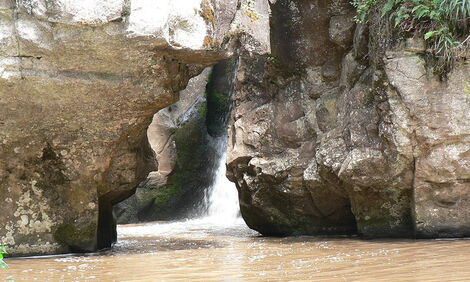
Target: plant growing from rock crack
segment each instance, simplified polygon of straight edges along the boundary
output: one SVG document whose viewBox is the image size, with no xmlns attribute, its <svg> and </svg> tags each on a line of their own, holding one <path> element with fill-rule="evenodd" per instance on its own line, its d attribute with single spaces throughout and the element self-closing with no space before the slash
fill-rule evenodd
<svg viewBox="0 0 470 282">
<path fill-rule="evenodd" d="M 6 266 L 8 265 L 4 262 L 3 258 L 4 254 L 7 254 L 6 247 L 2 244 L 0 242 L 0 269 L 8 267 Z"/>
<path fill-rule="evenodd" d="M 459 54 L 464 54 L 470 50 L 470 0 L 353 0 L 352 3 L 356 8 L 358 14 L 356 18 L 358 22 L 369 22 L 374 16 L 395 31 L 407 37 L 413 36 L 417 34 L 423 37 L 427 44 L 428 50 L 437 60 L 435 71 L 441 74 L 449 71 Z"/>
</svg>

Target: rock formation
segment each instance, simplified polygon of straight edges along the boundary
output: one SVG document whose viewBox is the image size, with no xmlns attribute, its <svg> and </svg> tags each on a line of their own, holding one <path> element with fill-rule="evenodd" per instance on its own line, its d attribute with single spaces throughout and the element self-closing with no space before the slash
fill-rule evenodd
<svg viewBox="0 0 470 282">
<path fill-rule="evenodd" d="M 115 206 L 114 210 L 118 223 L 131 223 L 160 220 L 173 220 L 198 217 L 205 213 L 207 209 L 205 194 L 215 179 L 217 166 L 223 152 L 218 148 L 219 138 L 226 138 L 226 131 L 231 101 L 230 96 L 233 89 L 234 74 L 237 64 L 237 59 L 223 60 L 211 68 L 207 68 L 199 75 L 191 79 L 187 86 L 180 94 L 180 100 L 176 103 L 161 110 L 155 115 L 147 133 L 150 145 L 156 154 L 155 158 L 159 165 L 157 171 L 151 172 L 145 181 L 140 184 L 134 195 Z"/>
<path fill-rule="evenodd" d="M 175 1 L 119 0 L 106 1 L 24 0 L 18 1 L 0 0 L 0 198 L 2 202 L 0 209 L 0 241 L 6 244 L 11 254 L 16 255 L 56 253 L 74 251 L 91 251 L 111 245 L 115 237 L 115 225 L 112 219 L 112 206 L 133 194 L 136 187 L 152 171 L 159 169 L 146 137 L 146 129 L 157 111 L 177 101 L 179 91 L 186 87 L 187 81 L 208 66 L 237 52 L 248 54 L 269 52 L 268 5 L 266 1 L 234 1 L 181 0 Z"/>
<path fill-rule="evenodd" d="M 180 94 L 180 100 L 176 103 L 161 110 L 155 115 L 147 133 L 151 147 L 156 154 L 155 158 L 159 165 L 158 170 L 150 173 L 146 180 L 139 185 L 135 194 L 123 202 L 118 204 L 114 209 L 118 223 L 133 223 L 145 221 L 177 219 L 191 214 L 195 215 L 203 199 L 204 188 L 211 184 L 215 167 L 216 153 L 212 145 L 212 139 L 208 133 L 206 123 L 207 104 L 205 95 L 207 82 L 212 68 L 208 68 L 198 76 L 190 80 L 187 87 Z"/>
<path fill-rule="evenodd" d="M 271 29 L 272 56 L 241 60 L 234 96 L 234 108 L 229 137 L 228 176 L 238 186 L 242 214 L 248 225 L 266 235 L 315 234 L 348 234 L 357 232 L 365 236 L 408 237 L 457 237 L 470 235 L 469 209 L 467 205 L 470 200 L 470 66 L 466 60 L 460 60 L 444 81 L 432 73 L 424 56 L 423 43 L 418 39 L 410 39 L 392 50 L 375 50 L 380 32 L 354 23 L 352 10 L 347 1 L 291 1 L 279 0 L 272 6 Z"/>
<path fill-rule="evenodd" d="M 157 160 L 148 140 L 146 131 L 155 113 L 177 101 L 179 92 L 186 87 L 188 80 L 216 62 L 242 54 L 235 79 L 233 105 L 229 133 L 228 176 L 238 187 L 242 214 L 248 225 L 266 235 L 315 234 L 361 234 L 365 236 L 434 237 L 470 236 L 470 66 L 467 60 L 459 60 L 444 80 L 433 74 L 421 40 L 411 38 L 391 48 L 382 48 L 380 30 L 354 23 L 354 10 L 347 0 L 310 1 L 306 0 L 118 0 L 96 1 L 34 0 L 0 0 L 0 201 L 0 239 L 13 255 L 39 254 L 97 250 L 111 245 L 116 236 L 111 207 L 133 194 L 139 184 L 154 170 L 154 180 L 169 179 L 173 164 L 164 151 L 157 150 Z M 220 125 L 207 128 L 211 134 L 220 134 Z M 210 86 L 216 94 L 219 82 Z M 208 102 L 218 105 L 217 99 Z"/>
</svg>

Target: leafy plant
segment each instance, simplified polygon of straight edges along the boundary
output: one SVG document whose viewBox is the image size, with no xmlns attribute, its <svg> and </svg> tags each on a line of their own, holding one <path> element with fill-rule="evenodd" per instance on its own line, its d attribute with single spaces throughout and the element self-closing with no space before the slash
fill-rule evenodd
<svg viewBox="0 0 470 282">
<path fill-rule="evenodd" d="M 0 244 L 0 269 L 5 268 L 7 267 L 6 261 L 5 263 L 3 259 L 4 258 L 4 254 L 8 254 L 7 253 L 6 247 L 2 244 Z"/>
<path fill-rule="evenodd" d="M 374 13 L 379 13 L 382 20 L 405 37 L 411 37 L 417 35 L 421 35 L 427 44 L 429 52 L 437 58 L 436 71 L 441 73 L 449 70 L 460 51 L 468 51 L 470 48 L 469 41 L 470 43 L 470 0 L 353 0 L 352 4 L 356 7 L 358 14 L 356 18 L 357 21 L 367 23 L 374 15 Z"/>
<path fill-rule="evenodd" d="M 367 18 L 373 8 L 376 4 L 378 0 L 353 0 L 352 3 L 353 6 L 356 7 L 357 12 L 356 19 L 357 22 L 368 22 Z"/>
</svg>

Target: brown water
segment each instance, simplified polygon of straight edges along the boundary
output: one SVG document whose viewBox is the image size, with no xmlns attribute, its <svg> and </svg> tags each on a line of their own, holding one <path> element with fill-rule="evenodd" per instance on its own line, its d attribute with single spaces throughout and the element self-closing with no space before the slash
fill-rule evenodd
<svg viewBox="0 0 470 282">
<path fill-rule="evenodd" d="M 119 241 L 112 250 L 96 254 L 59 256 L 36 258 L 8 259 L 9 269 L 0 270 L 0 281 L 11 279 L 17 281 L 147 281 L 182 280 L 217 281 L 264 281 L 268 280 L 315 281 L 470 281 L 470 240 L 363 240 L 356 238 L 323 238 L 307 237 L 285 238 L 263 238 L 240 223 L 224 226 L 216 226 L 204 220 L 195 220 L 162 225 L 157 223 L 119 226 Z"/>
</svg>

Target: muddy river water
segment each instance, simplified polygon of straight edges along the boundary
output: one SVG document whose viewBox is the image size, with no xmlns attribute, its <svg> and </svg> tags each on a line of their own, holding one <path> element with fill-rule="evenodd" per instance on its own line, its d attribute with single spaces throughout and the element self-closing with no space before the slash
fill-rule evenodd
<svg viewBox="0 0 470 282">
<path fill-rule="evenodd" d="M 263 237 L 248 228 L 240 217 L 238 199 L 236 189 L 225 177 L 225 166 L 222 157 L 214 184 L 207 194 L 207 215 L 202 218 L 170 223 L 159 222 L 118 226 L 118 243 L 110 250 L 91 254 L 7 259 L 9 269 L 0 269 L 0 281 L 202 281 L 470 281 L 470 240 L 366 240 L 358 238 L 293 237 L 285 238 L 271 238 Z"/>
<path fill-rule="evenodd" d="M 5 280 L 18 281 L 155 281 L 178 280 L 219 281 L 391 281 L 470 281 L 470 240 L 365 240 L 357 238 L 326 238 L 310 237 L 270 238 L 262 237 L 249 229 L 241 221 L 225 224 L 218 224 L 206 219 L 168 223 L 154 223 L 119 226 L 119 241 L 112 250 L 86 255 L 75 255 L 34 258 L 8 259 L 9 269 L 0 270 L 0 277 Z"/>
</svg>

